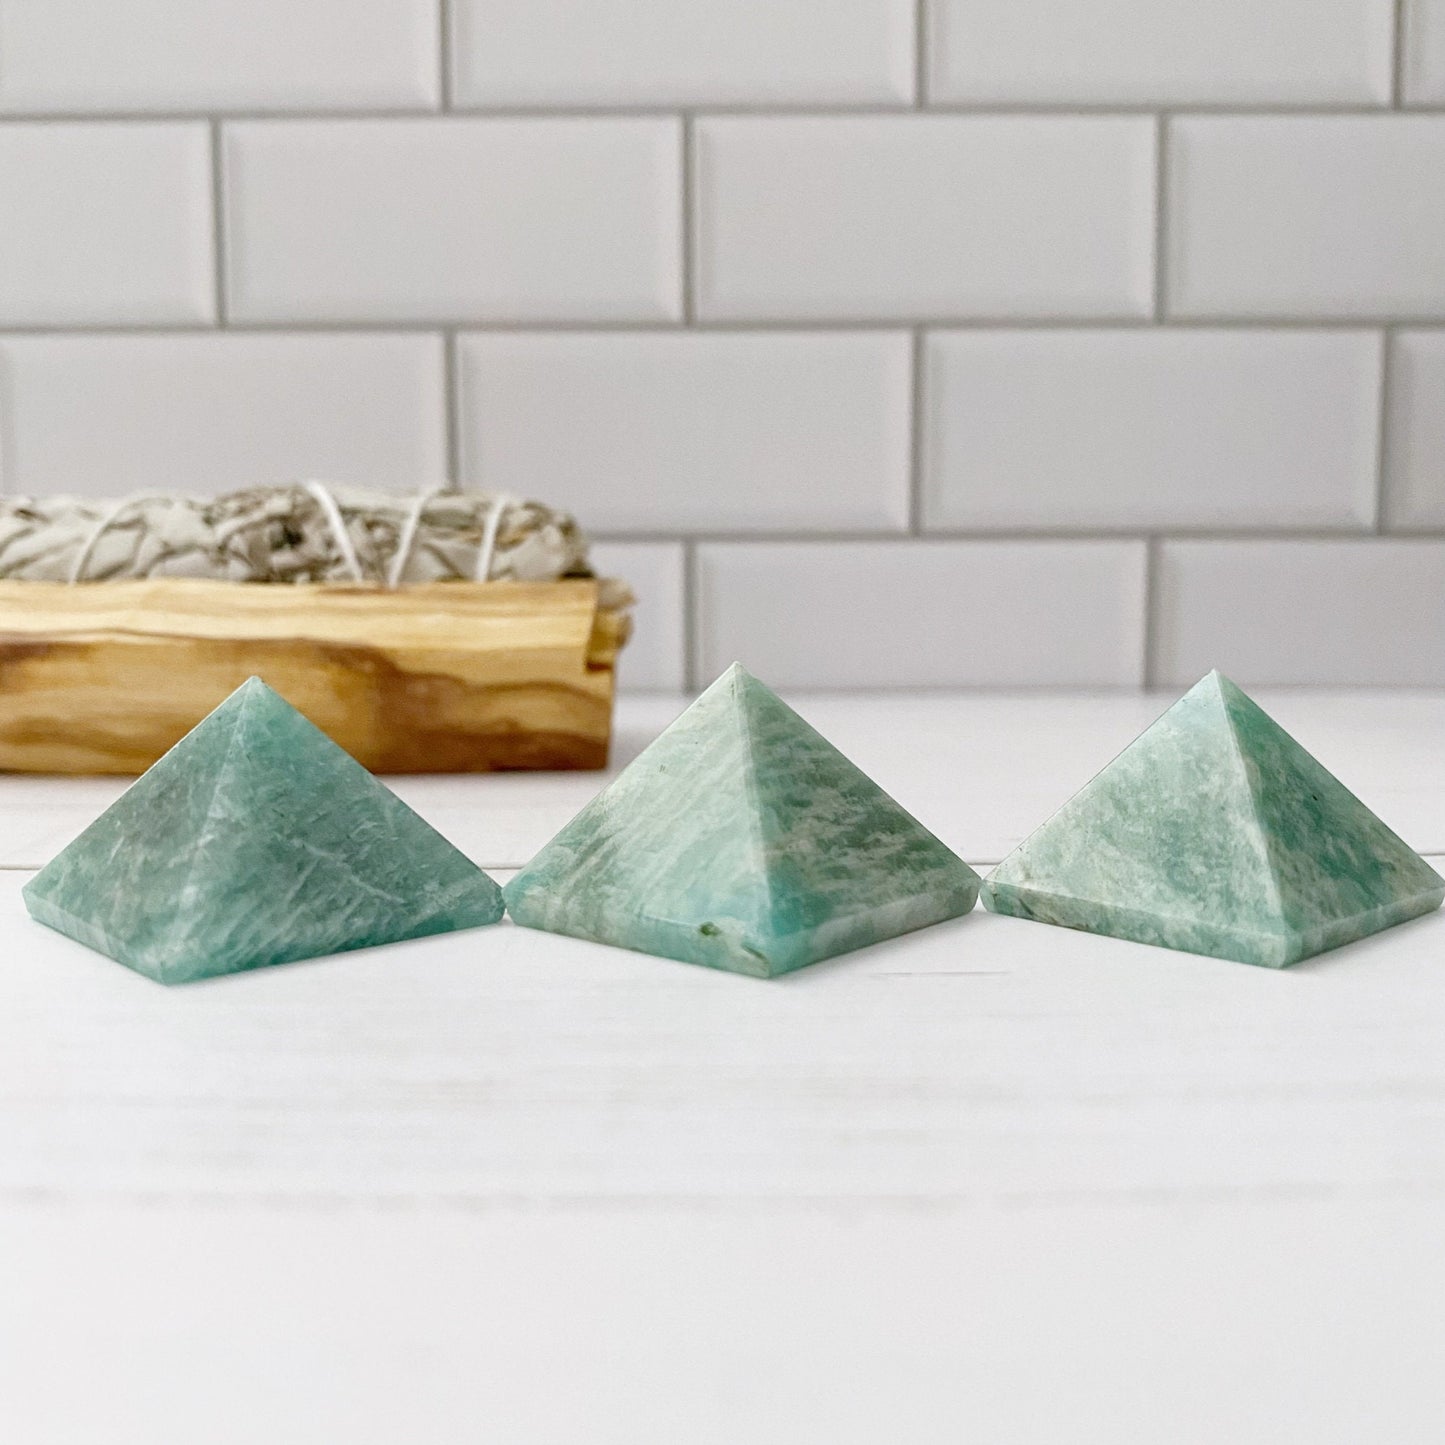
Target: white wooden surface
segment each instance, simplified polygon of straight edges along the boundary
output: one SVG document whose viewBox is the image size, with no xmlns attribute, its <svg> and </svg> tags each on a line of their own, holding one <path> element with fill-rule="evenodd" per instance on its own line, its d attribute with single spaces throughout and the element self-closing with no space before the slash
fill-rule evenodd
<svg viewBox="0 0 1445 1445">
<path fill-rule="evenodd" d="M 29 922 L 18 897 L 22 881 L 117 791 L 113 783 L 0 779 L 0 1441 L 59 1442 L 783 1441 L 1438 1442 L 1445 1414 L 1445 915 L 1437 915 L 1280 974 L 980 914 L 773 982 L 753 981 L 503 926 L 167 991 Z M 1161 710 L 1160 698 L 931 696 L 797 699 L 804 712 L 968 858 L 994 860 Z M 1445 695 L 1281 693 L 1262 702 L 1417 847 L 1445 855 Z M 603 780 L 579 775 L 402 781 L 399 789 L 472 855 L 499 868 L 521 863 Z M 619 753 L 631 755 L 681 704 L 624 701 Z"/>
</svg>

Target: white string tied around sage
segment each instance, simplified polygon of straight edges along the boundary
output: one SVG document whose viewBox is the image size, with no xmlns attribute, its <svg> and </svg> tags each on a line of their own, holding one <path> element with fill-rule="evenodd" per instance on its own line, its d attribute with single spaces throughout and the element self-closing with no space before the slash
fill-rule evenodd
<svg viewBox="0 0 1445 1445">
<path fill-rule="evenodd" d="M 304 490 L 312 496 L 319 506 L 331 529 L 343 562 L 350 568 L 354 581 L 364 584 L 367 580 L 340 509 L 328 486 L 319 480 L 309 479 L 301 483 Z"/>
<path fill-rule="evenodd" d="M 318 479 L 305 479 L 297 485 L 315 500 L 330 530 L 342 561 L 357 584 L 364 584 L 367 580 L 343 514 L 329 486 Z M 401 585 L 428 505 L 437 497 L 450 494 L 447 488 L 437 487 L 419 490 L 408 509 L 385 583 L 392 590 Z M 163 494 L 141 493 L 121 498 L 98 517 L 71 565 L 68 580 L 72 586 L 81 582 L 101 537 L 128 511 L 142 504 L 172 500 Z M 501 526 L 507 511 L 517 503 L 516 497 L 500 493 L 490 499 L 473 569 L 473 581 L 490 581 Z"/>
<path fill-rule="evenodd" d="M 504 512 L 514 505 L 516 498 L 506 494 L 498 494 L 491 499 L 488 515 L 484 528 L 474 569 L 474 581 L 483 582 L 490 580 L 493 558 Z"/>
<path fill-rule="evenodd" d="M 427 506 L 438 496 L 455 495 L 446 487 L 437 487 L 419 491 L 408 511 L 398 541 L 397 549 L 388 571 L 387 586 L 394 588 L 401 586 Z M 516 499 L 510 495 L 500 494 L 490 500 L 473 570 L 473 581 L 489 581 L 504 513 L 515 504 Z"/>
</svg>

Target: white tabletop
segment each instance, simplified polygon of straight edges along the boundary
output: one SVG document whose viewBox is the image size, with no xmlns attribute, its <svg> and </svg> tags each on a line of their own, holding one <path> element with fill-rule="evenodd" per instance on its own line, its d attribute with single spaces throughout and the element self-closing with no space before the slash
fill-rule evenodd
<svg viewBox="0 0 1445 1445">
<path fill-rule="evenodd" d="M 1445 914 L 1277 973 L 982 914 L 775 980 L 756 981 L 513 928 L 460 934 L 167 990 L 29 922 L 18 894 L 24 879 L 120 791 L 118 782 L 0 779 L 0 1439 L 18 1442 L 605 1442 L 858 1441 L 1438 1442 L 1445 1411 Z M 805 715 L 971 862 L 993 862 L 1160 712 L 1159 697 L 934 695 L 794 698 Z M 1417 848 L 1445 856 L 1445 694 L 1260 692 L 1258 700 Z M 521 864 L 606 778 L 580 774 L 398 780 L 397 790 L 472 856 L 500 871 Z M 619 758 L 631 757 L 682 705 L 675 699 L 632 699 L 619 709 Z"/>
</svg>

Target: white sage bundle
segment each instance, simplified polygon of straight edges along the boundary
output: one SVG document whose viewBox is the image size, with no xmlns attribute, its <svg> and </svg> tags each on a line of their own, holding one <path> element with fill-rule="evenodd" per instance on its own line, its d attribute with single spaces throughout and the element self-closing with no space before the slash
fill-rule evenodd
<svg viewBox="0 0 1445 1445">
<path fill-rule="evenodd" d="M 106 501 L 72 498 L 0 497 L 0 579 L 82 582 L 132 578 L 185 577 L 273 583 L 358 582 L 391 585 L 439 581 L 506 579 L 532 582 L 591 575 L 585 540 L 572 517 L 534 502 L 470 492 L 431 491 L 407 496 L 308 482 L 240 491 L 208 499 L 157 495 Z"/>
</svg>

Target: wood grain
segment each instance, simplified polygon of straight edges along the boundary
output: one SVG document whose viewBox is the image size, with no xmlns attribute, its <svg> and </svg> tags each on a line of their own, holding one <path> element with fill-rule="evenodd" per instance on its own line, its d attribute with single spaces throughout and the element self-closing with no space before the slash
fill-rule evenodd
<svg viewBox="0 0 1445 1445">
<path fill-rule="evenodd" d="M 433 583 L 391 590 L 350 586 L 271 586 L 168 578 L 71 587 L 37 582 L 0 582 L 0 770 L 73 774 L 142 772 L 248 676 L 259 675 L 370 769 L 393 773 L 596 768 L 606 766 L 616 657 L 627 633 L 627 615 L 601 603 L 599 582 L 585 578 L 543 583 Z"/>
</svg>

